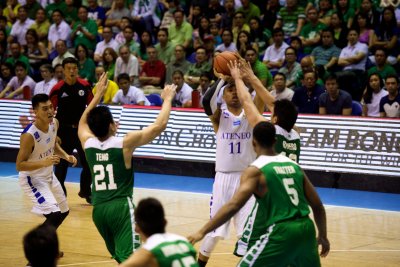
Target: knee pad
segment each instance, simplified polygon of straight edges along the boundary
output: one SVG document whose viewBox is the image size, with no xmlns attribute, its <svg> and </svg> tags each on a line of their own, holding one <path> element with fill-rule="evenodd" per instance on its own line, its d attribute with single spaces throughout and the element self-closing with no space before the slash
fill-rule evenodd
<svg viewBox="0 0 400 267">
<path fill-rule="evenodd" d="M 206 235 L 200 247 L 199 252 L 200 253 L 205 256 L 209 258 L 216 245 L 220 239 L 220 237 L 212 237 L 208 235 Z"/>
</svg>

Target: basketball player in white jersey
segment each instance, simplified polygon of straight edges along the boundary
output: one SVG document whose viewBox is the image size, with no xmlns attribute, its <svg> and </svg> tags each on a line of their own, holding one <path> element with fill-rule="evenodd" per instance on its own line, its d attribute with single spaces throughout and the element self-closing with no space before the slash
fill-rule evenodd
<svg viewBox="0 0 400 267">
<path fill-rule="evenodd" d="M 235 84 L 229 83 L 223 87 L 224 80 L 213 85 L 206 93 L 203 99 L 203 106 L 212 123 L 216 136 L 217 141 L 216 156 L 216 173 L 210 205 L 210 214 L 211 219 L 223 205 L 231 199 L 239 186 L 241 173 L 256 157 L 255 153 L 252 146 L 252 128 L 249 123 L 237 95 Z M 229 221 L 207 235 L 201 245 L 199 252 L 198 262 L 200 266 L 205 266 L 209 258 L 219 239 L 227 238 L 229 234 Z M 234 224 L 236 229 L 237 237 L 240 237 L 246 220 L 254 204 L 254 198 L 251 198 L 245 205 L 233 218 Z M 256 95 L 255 102 L 259 113 L 264 112 L 264 104 Z M 217 101 L 219 90 L 223 90 L 222 97 L 226 105 L 218 106 Z M 222 79 L 230 81 L 226 76 Z"/>
<path fill-rule="evenodd" d="M 75 157 L 66 153 L 60 146 L 56 140 L 57 136 L 58 122 L 54 117 L 54 108 L 47 94 L 37 94 L 32 99 L 32 107 L 36 117 L 34 122 L 28 125 L 21 134 L 20 141 L 20 148 L 16 162 L 16 167 L 19 172 L 19 182 L 21 187 L 24 192 L 31 200 L 33 204 L 32 212 L 39 215 L 44 215 L 46 219 L 43 224 L 51 225 L 57 229 L 69 213 L 69 209 L 66 197 L 58 180 L 53 172 L 53 165 L 58 164 L 61 157 L 74 165 L 78 162 Z"/>
</svg>

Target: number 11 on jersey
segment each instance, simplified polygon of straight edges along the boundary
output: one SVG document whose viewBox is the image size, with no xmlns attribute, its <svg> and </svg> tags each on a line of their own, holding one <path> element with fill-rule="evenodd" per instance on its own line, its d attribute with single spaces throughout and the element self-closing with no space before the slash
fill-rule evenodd
<svg viewBox="0 0 400 267">
<path fill-rule="evenodd" d="M 239 142 L 236 143 L 232 142 L 230 144 L 229 142 L 230 150 L 230 154 L 240 154 L 241 152 L 241 143 Z"/>
</svg>

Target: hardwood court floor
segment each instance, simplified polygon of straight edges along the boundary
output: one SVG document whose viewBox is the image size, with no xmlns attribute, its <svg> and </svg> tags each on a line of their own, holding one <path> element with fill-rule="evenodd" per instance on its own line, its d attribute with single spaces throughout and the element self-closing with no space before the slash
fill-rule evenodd
<svg viewBox="0 0 400 267">
<path fill-rule="evenodd" d="M 327 210 L 329 238 L 331 242 L 331 251 L 327 258 L 322 259 L 322 266 L 350 266 L 400 266 L 400 213 L 376 210 L 358 209 L 328 206 Z M 60 248 L 66 254 L 59 262 L 59 266 L 81 266 L 86 267 L 105 266 L 118 266 L 110 258 L 103 241 L 92 222 L 91 213 L 92 208 L 77 196 L 79 184 L 67 183 L 69 196 L 70 214 L 59 229 Z M 15 178 L 0 178 L 0 266 L 25 266 L 26 262 L 22 249 L 22 237 L 28 230 L 41 223 L 43 219 L 30 213 L 30 203 L 23 195 Z M 141 189 L 135 189 L 135 200 L 150 196 L 157 197 L 164 205 L 168 221 L 168 231 L 186 236 L 199 228 L 207 220 L 209 209 L 209 196 L 204 194 L 198 194 L 168 191 Z M 233 231 L 230 240 L 220 242 L 208 266 L 212 267 L 233 266 L 237 263 L 238 259 L 231 254 L 234 244 Z"/>
</svg>

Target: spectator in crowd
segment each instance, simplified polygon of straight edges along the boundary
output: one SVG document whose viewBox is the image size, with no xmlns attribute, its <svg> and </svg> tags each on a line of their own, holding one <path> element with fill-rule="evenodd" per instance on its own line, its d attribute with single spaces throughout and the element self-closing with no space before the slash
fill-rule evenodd
<svg viewBox="0 0 400 267">
<path fill-rule="evenodd" d="M 160 60 L 158 58 L 157 51 L 155 47 L 148 47 L 147 49 L 147 53 L 149 57 L 147 61 L 143 64 L 141 72 L 139 78 L 140 84 L 143 86 L 148 86 L 148 85 L 162 88 L 161 87 L 164 83 L 165 78 L 166 70 L 165 64 Z"/>
<path fill-rule="evenodd" d="M 28 266 L 35 267 L 56 267 L 60 252 L 58 239 L 55 227 L 48 224 L 42 224 L 31 230 L 26 234 L 24 236 L 23 240 L 23 244 L 24 252 L 25 256 L 29 262 Z"/>
<path fill-rule="evenodd" d="M 393 65 L 397 62 L 396 59 L 399 51 L 398 46 L 398 37 L 400 33 L 397 23 L 394 11 L 392 7 L 387 7 L 383 9 L 381 21 L 377 26 L 374 31 L 370 45 L 372 50 L 378 48 L 382 48 L 386 49 L 388 58 L 388 62 Z M 374 58 L 372 57 L 370 59 L 374 64 Z"/>
<path fill-rule="evenodd" d="M 271 31 L 272 31 L 276 22 L 278 14 L 281 8 L 281 5 L 279 0 L 270 0 L 265 3 L 265 9 L 261 9 L 261 13 L 263 14 L 262 22 L 261 25 L 265 27 L 267 29 Z"/>
<path fill-rule="evenodd" d="M 272 34 L 270 30 L 262 27 L 261 25 L 261 21 L 259 17 L 252 17 L 250 20 L 250 40 L 251 42 L 256 44 L 258 48 L 258 55 L 260 56 L 264 55 L 266 49 L 272 37 Z"/>
<path fill-rule="evenodd" d="M 64 69 L 62 65 L 63 64 L 58 64 L 54 66 L 54 77 L 57 81 L 58 82 L 64 79 Z"/>
<path fill-rule="evenodd" d="M 8 55 L 9 50 L 8 52 L 7 34 L 5 29 L 1 29 L 0 27 L 0 62 L 4 62 L 6 59 Z"/>
<path fill-rule="evenodd" d="M 218 24 L 216 23 L 211 23 L 210 26 L 210 33 L 213 37 L 214 41 L 215 48 L 216 47 L 221 44 L 222 44 L 222 38 L 220 34 L 220 29 Z"/>
<path fill-rule="evenodd" d="M 337 78 L 335 74 L 331 74 L 326 78 L 325 83 L 326 92 L 322 93 L 319 97 L 319 115 L 343 115 L 347 116 L 351 115 L 352 111 L 352 99 L 349 93 L 343 90 L 339 89 Z"/>
<path fill-rule="evenodd" d="M 379 106 L 382 98 L 388 95 L 387 91 L 383 89 L 384 85 L 382 77 L 377 73 L 373 73 L 369 75 L 367 86 L 362 99 L 363 111 L 362 115 L 369 117 L 380 117 Z"/>
<path fill-rule="evenodd" d="M 218 24 L 221 22 L 222 16 L 225 12 L 225 9 L 221 4 L 219 0 L 210 0 L 209 3 L 208 9 L 207 10 L 208 18 L 210 19 L 210 23 L 214 23 Z"/>
<path fill-rule="evenodd" d="M 138 56 L 140 52 L 140 46 L 138 42 L 134 39 L 134 30 L 132 26 L 130 25 L 126 25 L 128 26 L 125 26 L 122 32 L 124 39 L 123 37 L 124 42 L 123 44 L 129 47 L 130 52 L 136 56 Z M 114 50 L 117 51 L 119 50 Z"/>
<path fill-rule="evenodd" d="M 105 22 L 105 26 L 110 26 L 115 34 L 119 32 L 119 28 L 120 24 L 124 19 L 125 18 L 129 21 L 130 13 L 129 9 L 125 6 L 125 1 L 123 0 L 114 0 L 113 3 L 112 7 L 106 14 L 107 17 Z"/>
<path fill-rule="evenodd" d="M 389 75 L 395 75 L 396 73 L 395 69 L 389 64 L 387 63 L 387 59 L 386 50 L 382 48 L 377 48 L 375 51 L 374 56 L 376 65 L 372 67 L 368 70 L 368 76 L 369 76 L 374 73 L 378 73 L 384 80 Z"/>
<path fill-rule="evenodd" d="M 10 63 L 13 68 L 15 64 L 18 61 L 25 63 L 27 68 L 30 69 L 29 59 L 24 55 L 22 54 L 22 50 L 21 46 L 19 42 L 13 42 L 12 44 L 11 42 L 10 48 L 11 56 L 7 58 L 6 63 Z"/>
<path fill-rule="evenodd" d="M 347 28 L 351 28 L 353 22 L 354 14 L 355 16 L 355 11 L 353 7 L 351 6 L 350 5 L 350 1 L 348 0 L 338 0 L 337 2 L 336 9 L 338 13 L 339 17 L 343 18 L 343 21 Z"/>
<path fill-rule="evenodd" d="M 172 61 L 173 57 L 174 48 L 172 44 L 168 41 L 168 29 L 162 28 L 158 30 L 157 37 L 158 43 L 154 46 L 156 49 L 158 54 L 158 58 L 166 65 L 170 62 Z"/>
<path fill-rule="evenodd" d="M 284 74 L 286 78 L 286 87 L 293 89 L 295 87 L 295 83 L 296 79 L 301 71 L 301 66 L 297 61 L 296 63 L 297 55 L 296 50 L 292 47 L 288 47 L 285 51 L 285 64 L 283 67 L 279 69 L 279 72 Z"/>
<path fill-rule="evenodd" d="M 119 29 L 119 31 L 116 35 L 115 33 L 115 40 L 119 43 L 117 44 L 121 45 L 125 44 L 127 39 L 130 40 L 135 39 L 134 36 L 134 30 L 133 30 L 131 21 L 129 17 L 122 17 L 118 25 Z M 130 38 L 126 38 L 124 32 L 125 28 L 129 26 L 130 28 L 131 26 L 132 32 L 131 36 Z"/>
<path fill-rule="evenodd" d="M 265 54 L 263 58 L 263 62 L 271 72 L 273 74 L 277 72 L 283 65 L 285 58 L 285 51 L 289 46 L 284 41 L 284 33 L 282 29 L 280 28 L 275 28 L 272 34 L 273 38 L 273 42 L 266 50 Z M 290 0 L 288 1 L 292 1 L 294 0 Z"/>
<path fill-rule="evenodd" d="M 253 48 L 249 46 L 245 52 L 245 58 L 247 62 L 249 62 L 254 73 L 257 77 L 262 83 L 264 87 L 268 87 L 272 85 L 272 76 L 271 74 L 265 65 L 258 59 L 258 55 L 257 51 Z"/>
<path fill-rule="evenodd" d="M 300 62 L 303 58 L 307 56 L 304 52 L 303 49 L 303 45 L 301 40 L 300 37 L 296 36 L 292 36 L 291 38 L 290 36 L 289 42 L 288 44 L 296 50 L 297 58 L 297 62 Z"/>
<path fill-rule="evenodd" d="M 79 20 L 74 23 L 73 29 L 71 35 L 71 39 L 74 43 L 75 48 L 80 44 L 82 44 L 86 46 L 92 55 L 96 45 L 96 42 L 95 42 L 98 30 L 96 22 L 88 17 L 88 10 L 86 6 L 81 6 L 78 10 L 78 16 Z"/>
<path fill-rule="evenodd" d="M 177 45 L 174 50 L 175 60 L 166 65 L 166 84 L 170 84 L 174 81 L 172 79 L 172 75 L 176 70 L 180 70 L 183 74 L 189 68 L 190 64 L 190 62 L 186 60 L 184 47 L 181 45 Z"/>
<path fill-rule="evenodd" d="M 146 97 L 145 96 L 142 90 L 136 87 L 131 85 L 129 75 L 126 73 L 122 73 L 117 77 L 119 88 L 120 88 L 114 96 L 112 100 L 112 104 L 124 105 L 128 104 L 133 105 L 139 105 L 143 106 L 144 105 L 149 106 L 150 104 Z"/>
<path fill-rule="evenodd" d="M 311 58 L 311 56 L 307 56 L 303 58 L 300 63 L 301 69 L 301 70 L 296 78 L 296 87 L 303 85 L 304 73 L 310 71 L 316 71 L 317 69 L 313 62 Z M 324 85 L 324 83 L 318 76 L 317 84 Z"/>
<path fill-rule="evenodd" d="M 4 9 L 3 11 L 3 15 L 7 18 L 7 22 L 10 24 L 14 23 L 15 22 L 17 17 L 18 9 L 21 5 L 20 5 L 18 0 L 9 0 L 8 2 L 7 0 L 7 5 Z"/>
<path fill-rule="evenodd" d="M 67 6 L 65 2 L 66 1 L 60 0 L 53 0 L 53 3 L 48 4 L 45 8 L 47 17 L 50 18 L 51 18 L 54 12 L 54 11 L 59 10 L 63 10 L 64 12 L 67 8 Z"/>
<path fill-rule="evenodd" d="M 160 26 L 160 20 L 155 12 L 158 2 L 157 0 L 137 0 L 133 2 L 133 6 L 132 10 L 131 15 L 133 21 L 133 25 L 137 30 L 140 35 L 143 29 L 149 32 L 153 32 L 153 28 Z"/>
<path fill-rule="evenodd" d="M 238 51 L 238 52 L 243 58 L 245 55 L 246 51 L 248 47 L 253 47 L 257 52 L 258 50 L 257 44 L 252 44 L 250 40 L 250 33 L 246 31 L 240 31 L 236 42 L 236 47 Z"/>
<path fill-rule="evenodd" d="M 315 48 L 320 41 L 320 36 L 321 30 L 327 27 L 326 25 L 319 21 L 317 9 L 314 7 L 310 7 L 307 12 L 307 21 L 308 21 L 303 27 L 300 34 L 300 39 L 302 40 L 302 44 L 304 48 L 304 53 L 306 54 L 310 54 L 313 49 L 314 48 Z"/>
<path fill-rule="evenodd" d="M 96 0 L 87 0 L 88 8 L 88 17 L 96 22 L 97 25 L 100 32 L 101 29 L 103 29 L 103 33 L 104 31 L 103 27 L 106 19 L 106 12 L 104 7 L 103 6 L 99 6 Z M 112 30 L 111 28 L 108 29 Z"/>
<path fill-rule="evenodd" d="M 16 41 L 22 45 L 22 46 L 26 46 L 26 41 L 25 36 L 27 31 L 34 22 L 32 19 L 28 18 L 28 16 L 26 8 L 22 6 L 21 5 L 18 9 L 17 18 L 16 22 L 14 22 L 13 26 L 12 26 L 10 34 L 8 38 L 9 43 Z"/>
<path fill-rule="evenodd" d="M 70 25 L 74 25 L 75 22 L 78 21 L 78 11 L 74 4 L 74 0 L 64 0 L 67 7 L 66 8 L 64 11 L 65 18 L 64 18 L 66 22 Z"/>
<path fill-rule="evenodd" d="M 341 51 L 334 43 L 333 31 L 330 29 L 324 29 L 321 33 L 321 45 L 315 47 L 311 53 L 311 58 L 313 62 L 316 66 L 323 66 L 325 70 L 330 71 L 334 71 L 337 65 L 338 60 Z"/>
<path fill-rule="evenodd" d="M 113 33 L 111 27 L 105 26 L 103 29 L 102 33 L 103 41 L 97 43 L 94 53 L 94 60 L 97 64 L 98 63 L 102 62 L 102 56 L 104 52 L 105 49 L 109 47 L 116 51 L 118 50 L 119 45 L 115 40 L 113 37 Z"/>
<path fill-rule="evenodd" d="M 107 72 L 108 79 L 110 80 L 114 80 L 115 67 L 115 63 L 118 57 L 118 56 L 114 49 L 110 48 L 106 48 L 103 53 L 102 60 L 103 65 L 105 72 Z"/>
<path fill-rule="evenodd" d="M 192 102 L 191 98 L 193 89 L 186 83 L 184 81 L 184 76 L 182 71 L 178 70 L 175 70 L 172 75 L 173 83 L 177 86 L 176 90 L 176 94 L 172 102 L 173 106 L 178 107 L 182 107 L 187 108 L 192 106 Z"/>
<path fill-rule="evenodd" d="M 45 94 L 49 95 L 51 90 L 53 87 L 58 81 L 53 77 L 54 75 L 54 71 L 53 67 L 49 64 L 44 64 L 40 66 L 40 73 L 43 80 L 37 83 L 34 89 L 34 95 L 39 94 Z"/>
<path fill-rule="evenodd" d="M 34 29 L 37 33 L 40 41 L 45 43 L 46 45 L 48 40 L 48 35 L 50 27 L 50 23 L 46 16 L 45 10 L 43 8 L 39 8 L 36 13 L 35 19 L 34 23 L 30 26 L 30 29 Z"/>
<path fill-rule="evenodd" d="M 235 1 L 233 0 L 225 0 L 224 2 L 225 14 L 224 12 L 221 16 L 221 20 L 220 27 L 222 29 L 232 29 L 233 27 L 233 20 L 235 13 Z"/>
<path fill-rule="evenodd" d="M 210 72 L 211 70 L 211 66 L 208 60 L 205 48 L 203 47 L 198 47 L 195 52 L 196 54 L 196 62 L 195 64 L 191 64 L 185 74 L 185 82 L 189 84 L 192 88 L 196 88 L 199 84 L 200 77 L 201 73 L 206 72 Z M 177 88 L 177 95 L 179 95 L 178 90 Z"/>
<path fill-rule="evenodd" d="M 140 66 L 142 66 L 148 58 L 147 49 L 148 47 L 152 47 L 153 45 L 153 41 L 151 33 L 145 30 L 141 33 L 139 41 L 139 48 L 137 56 L 139 61 Z"/>
<path fill-rule="evenodd" d="M 337 12 L 333 12 L 331 16 L 331 21 L 330 28 L 334 33 L 333 38 L 334 36 L 334 42 L 337 47 L 341 49 L 345 47 L 346 46 L 348 41 L 347 42 L 348 29 L 346 25 L 344 23 L 342 19 L 338 14 Z"/>
<path fill-rule="evenodd" d="M 200 107 L 204 107 L 202 105 L 202 101 L 204 96 L 206 92 L 210 87 L 210 86 L 212 83 L 212 76 L 210 72 L 205 72 L 201 74 L 200 79 L 200 83 L 197 89 L 200 93 L 200 99 L 199 101 Z"/>
<path fill-rule="evenodd" d="M 0 94 L 0 98 L 21 99 L 30 100 L 33 94 L 36 83 L 28 74 L 28 70 L 26 64 L 22 62 L 18 61 L 14 64 L 15 71 L 15 75 L 9 82 L 4 90 Z"/>
<path fill-rule="evenodd" d="M 178 9 L 174 11 L 174 22 L 176 22 L 172 24 L 168 30 L 169 39 L 173 45 L 181 44 L 186 49 L 190 47 L 192 40 L 192 36 L 193 28 L 189 23 L 184 20 L 184 13 L 182 10 Z"/>
<path fill-rule="evenodd" d="M 333 3 L 329 0 L 320 0 L 318 4 L 318 17 L 320 22 L 324 24 L 328 27 L 331 23 L 331 17 L 333 13 L 332 4 Z M 308 4 L 312 6 L 312 3 L 309 2 Z M 305 9 L 308 10 L 308 8 Z"/>
<path fill-rule="evenodd" d="M 249 0 L 240 0 L 242 4 L 242 7 L 238 8 L 237 11 L 239 11 L 243 12 L 245 18 L 245 22 L 248 24 L 250 23 L 250 19 L 253 17 L 259 17 L 260 15 L 260 11 L 259 7 L 254 4 Z"/>
<path fill-rule="evenodd" d="M 0 86 L 0 92 L 5 89 L 10 80 L 14 77 L 13 66 L 9 63 L 5 62 L 0 64 L 0 79 L 1 77 Z"/>
<path fill-rule="evenodd" d="M 241 31 L 245 31 L 250 32 L 250 28 L 248 24 L 246 22 L 244 13 L 240 11 L 236 11 L 234 17 L 232 30 L 233 36 L 233 40 L 236 44 L 238 37 L 238 36 Z"/>
<path fill-rule="evenodd" d="M 232 31 L 228 29 L 224 29 L 222 33 L 222 41 L 223 43 L 219 45 L 214 49 L 222 52 L 226 51 L 235 52 L 237 51 L 236 45 L 233 41 L 233 35 Z"/>
<path fill-rule="evenodd" d="M 367 15 L 363 13 L 359 13 L 355 16 L 352 28 L 355 28 L 359 33 L 359 42 L 364 43 L 369 46 L 372 39 L 371 37 L 372 37 L 373 32 L 372 27 L 369 23 L 367 19 Z"/>
<path fill-rule="evenodd" d="M 292 100 L 294 93 L 294 91 L 286 86 L 286 78 L 284 74 L 279 72 L 274 76 L 273 80 L 273 84 L 271 92 L 271 95 L 276 99 L 274 100 L 279 100 L 286 99 L 290 101 Z"/>
<path fill-rule="evenodd" d="M 360 101 L 366 83 L 365 81 L 366 77 L 365 73 L 367 57 L 368 53 L 368 46 L 358 41 L 359 33 L 354 29 L 350 29 L 348 33 L 348 45 L 344 48 L 342 50 L 339 57 L 338 64 L 339 66 L 343 67 L 343 72 L 337 75 L 349 75 L 353 74 L 356 78 L 355 83 L 350 87 L 342 89 L 349 91 L 352 96 L 352 100 Z"/>
<path fill-rule="evenodd" d="M 85 154 L 80 144 L 77 132 L 79 121 L 84 111 L 93 98 L 92 89 L 87 81 L 78 77 L 78 60 L 70 57 L 63 60 L 62 64 L 64 71 L 64 80 L 59 81 L 52 89 L 49 96 L 55 110 L 57 110 L 56 117 L 59 122 L 58 136 L 62 140 L 61 147 L 68 155 L 72 154 L 73 150 L 77 150 L 82 168 L 80 176 L 80 190 L 78 194 L 81 198 L 85 198 L 88 203 L 91 203 L 91 184 L 92 180 L 90 171 L 86 159 Z M 55 174 L 62 186 L 66 195 L 65 181 L 68 169 L 68 162 L 62 159 L 55 169 Z"/>
<path fill-rule="evenodd" d="M 381 98 L 380 105 L 380 117 L 399 118 L 400 118 L 400 103 L 399 84 L 399 80 L 397 75 L 388 75 L 385 80 L 385 84 L 388 94 L 388 95 Z"/>
<path fill-rule="evenodd" d="M 119 48 L 119 56 L 116 61 L 115 65 L 114 74 L 114 81 L 117 81 L 117 77 L 122 73 L 126 73 L 130 76 L 131 84 L 136 84 L 140 81 L 138 81 L 139 71 L 139 64 L 138 60 L 135 56 L 131 54 L 128 46 L 124 45 Z"/>
<path fill-rule="evenodd" d="M 191 24 L 193 28 L 194 32 L 197 32 L 200 26 L 200 21 L 203 16 L 203 15 L 205 8 L 204 6 L 204 9 L 199 1 L 196 2 L 192 2 L 189 9 L 189 14 L 187 18 L 187 22 Z"/>
<path fill-rule="evenodd" d="M 57 55 L 58 54 L 53 52 L 56 48 L 56 44 L 58 40 L 62 40 L 66 42 L 66 43 L 70 41 L 71 28 L 70 27 L 65 21 L 63 18 L 63 13 L 59 10 L 54 10 L 52 13 L 52 19 L 53 23 L 50 27 L 48 35 L 48 51 L 50 55 L 50 59 L 54 59 Z"/>
<path fill-rule="evenodd" d="M 85 45 L 81 44 L 76 47 L 75 52 L 75 58 L 78 60 L 79 64 L 79 77 L 80 77 L 87 80 L 90 84 L 94 83 L 95 79 L 95 75 L 94 71 L 96 66 L 93 60 L 89 55 L 88 49 L 87 49 Z"/>
<path fill-rule="evenodd" d="M 378 25 L 380 21 L 381 14 L 376 9 L 372 0 L 362 0 L 361 3 L 360 10 L 359 8 L 359 13 L 362 13 L 367 15 L 367 20 L 369 24 L 370 25 Z"/>
<path fill-rule="evenodd" d="M 178 7 L 179 9 L 180 1 L 178 0 L 167 0 L 165 4 L 164 5 L 167 10 L 166 10 L 164 14 L 161 22 L 160 29 L 164 28 L 167 29 L 171 26 L 174 21 L 174 16 L 173 14 Z"/>
<path fill-rule="evenodd" d="M 299 113 L 318 114 L 319 112 L 319 96 L 326 91 L 323 86 L 316 84 L 317 78 L 317 72 L 310 70 L 304 73 L 304 85 L 295 89 L 292 101 L 297 107 Z"/>
<path fill-rule="evenodd" d="M 284 33 L 285 38 L 288 38 L 292 36 L 299 36 L 306 19 L 304 8 L 299 5 L 298 4 L 297 0 L 286 0 L 286 7 L 282 7 L 278 12 L 277 19 L 275 23 L 274 28 L 282 28 Z"/>
<path fill-rule="evenodd" d="M 58 55 L 58 56 L 54 58 L 52 62 L 52 66 L 54 67 L 58 64 L 62 64 L 63 60 L 70 57 L 75 58 L 73 54 L 68 51 L 66 41 L 61 39 L 56 42 L 56 51 Z"/>
<path fill-rule="evenodd" d="M 35 30 L 31 29 L 28 29 L 26 36 L 27 45 L 26 46 L 25 53 L 29 60 L 29 63 L 31 67 L 32 74 L 32 78 L 37 81 L 40 79 L 40 74 L 39 69 L 42 64 L 48 63 L 48 55 L 47 50 L 45 44 L 40 41 L 38 36 Z"/>
<path fill-rule="evenodd" d="M 119 86 L 113 81 L 112 80 L 108 79 L 107 87 L 105 92 L 101 101 L 104 104 L 112 104 L 112 100 L 119 89 Z M 99 81 L 102 74 L 105 73 L 105 70 L 103 66 L 97 66 L 95 70 L 96 82 L 98 82 Z M 94 95 L 96 94 L 97 88 L 97 83 L 92 90 Z"/>
</svg>

